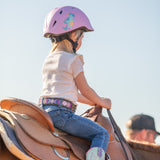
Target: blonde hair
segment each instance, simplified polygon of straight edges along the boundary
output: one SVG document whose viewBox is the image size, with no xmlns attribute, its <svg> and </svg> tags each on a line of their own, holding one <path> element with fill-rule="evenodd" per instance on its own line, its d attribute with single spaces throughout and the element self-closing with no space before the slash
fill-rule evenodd
<svg viewBox="0 0 160 160">
<path fill-rule="evenodd" d="M 71 43 L 72 42 L 70 42 L 66 39 L 63 40 L 59 42 L 53 42 L 52 44 L 52 48 L 50 52 L 53 52 L 58 48 L 61 50 L 68 52 L 73 53 L 73 47 Z M 81 34 L 82 30 L 78 30 L 74 31 L 75 33 L 75 38 L 74 36 L 75 39 Z"/>
</svg>

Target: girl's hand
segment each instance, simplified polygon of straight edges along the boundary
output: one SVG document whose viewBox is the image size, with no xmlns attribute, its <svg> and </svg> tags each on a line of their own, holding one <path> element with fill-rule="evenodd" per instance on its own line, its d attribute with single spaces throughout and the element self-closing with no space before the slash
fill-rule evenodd
<svg viewBox="0 0 160 160">
<path fill-rule="evenodd" d="M 111 100 L 108 98 L 102 98 L 103 103 L 102 107 L 106 108 L 107 109 L 111 109 Z"/>
</svg>

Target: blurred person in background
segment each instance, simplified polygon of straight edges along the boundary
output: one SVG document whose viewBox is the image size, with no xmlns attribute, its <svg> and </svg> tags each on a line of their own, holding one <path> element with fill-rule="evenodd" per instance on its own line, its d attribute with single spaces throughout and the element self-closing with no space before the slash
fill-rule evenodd
<svg viewBox="0 0 160 160">
<path fill-rule="evenodd" d="M 126 132 L 126 138 L 127 140 L 131 140 L 138 141 L 146 143 L 155 143 L 155 140 L 158 135 L 160 135 L 160 133 L 156 131 L 155 125 L 154 118 L 148 115 L 142 114 L 138 114 L 136 115 L 135 115 L 128 120 L 126 124 L 127 129 Z"/>
</svg>

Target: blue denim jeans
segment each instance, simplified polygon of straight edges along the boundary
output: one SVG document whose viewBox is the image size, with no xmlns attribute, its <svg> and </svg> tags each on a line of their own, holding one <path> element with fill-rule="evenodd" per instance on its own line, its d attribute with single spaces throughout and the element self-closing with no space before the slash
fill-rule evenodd
<svg viewBox="0 0 160 160">
<path fill-rule="evenodd" d="M 77 115 L 72 111 L 69 109 L 62 107 L 55 106 L 51 105 L 51 106 L 45 105 L 44 104 L 43 109 L 48 112 L 52 119 L 53 123 L 55 127 L 64 131 L 72 135 L 87 139 L 88 140 L 92 143 L 91 144 L 90 148 L 95 147 L 99 147 L 103 148 L 106 153 L 106 151 L 109 141 L 109 135 L 108 131 L 96 123 L 88 119 Z"/>
</svg>

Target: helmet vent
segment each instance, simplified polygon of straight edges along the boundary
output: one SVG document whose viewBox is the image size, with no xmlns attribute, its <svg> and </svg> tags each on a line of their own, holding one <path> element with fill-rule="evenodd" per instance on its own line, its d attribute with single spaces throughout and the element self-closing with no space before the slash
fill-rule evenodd
<svg viewBox="0 0 160 160">
<path fill-rule="evenodd" d="M 57 22 L 58 21 L 54 21 L 53 26 L 54 27 Z"/>
<path fill-rule="evenodd" d="M 62 14 L 63 10 L 62 10 L 58 13 Z"/>
</svg>

